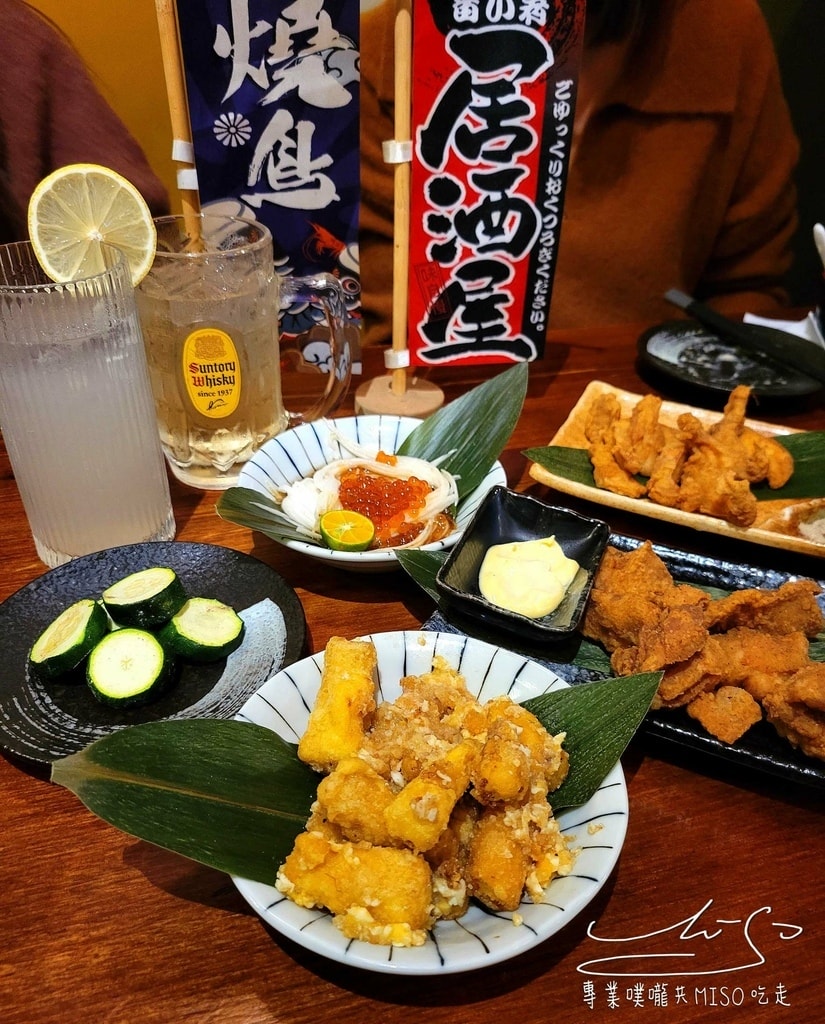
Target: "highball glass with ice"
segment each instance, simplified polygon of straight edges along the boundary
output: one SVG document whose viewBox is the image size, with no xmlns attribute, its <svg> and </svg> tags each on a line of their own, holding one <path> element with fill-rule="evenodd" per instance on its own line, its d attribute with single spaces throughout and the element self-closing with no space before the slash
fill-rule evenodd
<svg viewBox="0 0 825 1024">
<path fill-rule="evenodd" d="M 329 414 L 347 391 L 351 370 L 345 307 L 340 284 L 328 274 L 312 278 L 280 276 L 275 270 L 272 237 L 267 227 L 255 221 L 209 212 L 202 214 L 195 231 L 182 215 L 157 218 L 158 245 L 153 265 L 136 292 L 163 450 L 174 475 L 188 485 L 201 488 L 225 489 L 236 483 L 241 468 L 266 441 L 293 424 Z M 296 296 L 300 307 L 317 309 L 317 316 L 307 318 L 328 342 L 330 368 L 302 365 L 304 377 L 324 381 L 321 394 L 301 413 L 292 413 L 284 407 L 280 364 L 286 339 L 280 336 L 281 311 L 287 295 Z"/>
<path fill-rule="evenodd" d="M 173 539 L 175 528 L 165 464 L 160 448 L 142 338 L 126 259 L 118 250 L 104 245 L 105 271 L 62 285 L 46 279 L 28 241 L 0 246 L 0 426 L 39 556 L 50 568 L 95 550 L 144 541 Z"/>
</svg>

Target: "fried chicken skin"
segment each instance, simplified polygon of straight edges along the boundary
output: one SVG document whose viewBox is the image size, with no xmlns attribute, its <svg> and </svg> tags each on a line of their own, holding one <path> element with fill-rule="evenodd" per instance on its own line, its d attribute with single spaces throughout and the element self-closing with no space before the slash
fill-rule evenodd
<svg viewBox="0 0 825 1024">
<path fill-rule="evenodd" d="M 688 512 L 712 516 L 746 529 L 757 518 L 757 500 L 750 486 L 766 481 L 773 490 L 784 485 L 793 474 L 793 457 L 777 439 L 765 436 L 745 424 L 745 412 L 752 389 L 741 384 L 731 391 L 720 419 L 707 426 L 694 413 L 682 412 L 674 426 L 660 422 L 662 400 L 652 394 L 640 398 L 626 416 L 616 395 L 607 391 L 596 396 L 585 417 L 584 430 L 596 485 L 632 499 L 645 496 L 654 503 Z"/>
<path fill-rule="evenodd" d="M 750 526 L 756 519 L 757 501 L 750 488 L 750 482 L 742 473 L 742 468 L 735 449 L 729 446 L 706 430 L 692 413 L 684 413 L 678 419 L 679 428 L 685 433 L 690 453 L 684 463 L 679 483 L 677 506 L 686 512 L 707 514 L 742 527 Z"/>
<path fill-rule="evenodd" d="M 651 394 L 643 397 L 633 408 L 629 417 L 616 420 L 613 425 L 614 454 L 617 462 L 629 473 L 650 477 L 660 452 L 673 433 L 672 428 L 666 427 L 659 420 L 662 401 L 659 397 Z"/>
<path fill-rule="evenodd" d="M 703 611 L 710 598 L 703 591 L 688 585 L 676 584 L 662 559 L 656 554 L 649 541 L 633 550 L 624 553 L 611 546 L 607 548 L 595 578 L 582 626 L 584 635 L 601 643 L 610 654 L 620 648 L 638 647 L 644 639 L 646 648 L 657 642 L 652 632 L 663 627 L 674 609 L 696 606 Z M 682 660 L 694 652 L 687 649 L 693 641 L 689 640 L 679 648 L 681 655 L 673 660 Z M 676 646 L 679 630 L 674 629 L 674 634 L 666 642 Z M 693 633 L 693 622 L 688 632 Z M 685 621 L 693 618 L 690 613 Z"/>
<path fill-rule="evenodd" d="M 762 702 L 767 718 L 779 734 L 804 753 L 814 758 L 825 759 L 825 663 L 812 662 L 792 675 L 767 694 Z"/>
<path fill-rule="evenodd" d="M 821 592 L 820 586 L 813 579 L 788 580 L 775 590 L 749 589 L 738 591 L 712 602 L 707 606 L 705 620 L 708 629 L 713 632 L 723 632 L 738 626 L 743 626 L 780 634 L 802 631 L 807 637 L 814 637 L 825 628 L 825 616 L 816 599 Z"/>
<path fill-rule="evenodd" d="M 792 580 L 773 590 L 752 588 L 713 600 L 700 589 L 676 584 L 666 566 L 648 542 L 626 553 L 609 546 L 597 573 L 581 631 L 604 646 L 618 675 L 662 669 L 662 677 L 651 707 L 655 709 L 683 708 L 713 736 L 732 744 L 764 717 L 793 744 L 810 756 L 825 758 L 825 666 L 811 660 L 809 638 L 818 636 L 825 626 L 825 616 L 818 601 L 822 588 L 812 580 Z"/>
<path fill-rule="evenodd" d="M 644 496 L 646 488 L 626 469 L 617 461 L 614 431 L 622 416 L 621 406 L 614 394 L 606 393 L 599 396 L 589 411 L 584 428 L 588 444 L 588 453 L 592 464 L 594 479 L 597 486 L 618 494 L 635 498 Z"/>
<path fill-rule="evenodd" d="M 762 435 L 745 425 L 746 408 L 752 390 L 746 385 L 738 385 L 731 393 L 725 405 L 722 418 L 709 429 L 709 433 L 729 452 L 738 472 L 752 483 L 767 481 L 770 487 L 774 489 L 783 486 L 793 473 L 793 457 L 776 439 Z"/>
</svg>

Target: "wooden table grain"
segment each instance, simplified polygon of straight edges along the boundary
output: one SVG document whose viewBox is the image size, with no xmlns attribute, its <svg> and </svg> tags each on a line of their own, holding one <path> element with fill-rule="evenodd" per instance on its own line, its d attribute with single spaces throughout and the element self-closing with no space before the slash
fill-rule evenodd
<svg viewBox="0 0 825 1024">
<path fill-rule="evenodd" d="M 0 757 L 0 1021 L 4 1024 L 273 1024 L 405 1024 L 416 1019 L 439 1024 L 496 1024 L 505 1019 L 532 1024 L 591 1021 L 734 1024 L 820 1024 L 825 1003 L 822 862 L 825 851 L 824 793 L 696 762 L 639 735 L 622 758 L 630 797 L 629 831 L 618 866 L 597 899 L 558 935 L 511 962 L 463 975 L 408 978 L 349 970 L 301 949 L 269 930 L 247 906 L 226 876 L 118 832 L 93 816 L 68 792 L 12 758 Z M 321 649 L 331 635 L 418 627 L 433 611 L 430 600 L 402 573 L 360 576 L 307 561 L 263 537 L 220 520 L 213 510 L 217 495 L 172 484 L 178 540 L 216 543 L 251 554 L 271 566 L 296 590 L 307 616 L 309 650 Z M 603 329 L 552 334 L 544 359 L 531 365 L 526 407 L 502 459 L 511 486 L 547 497 L 547 490 L 529 480 L 523 449 L 547 443 L 591 378 L 636 391 L 655 390 L 639 378 L 634 364 L 636 329 Z M 776 550 L 716 541 L 710 536 L 581 505 L 607 519 L 615 530 L 678 547 L 824 578 L 825 563 Z M 0 601 L 46 571 L 36 555 L 5 451 L 0 449 L 1 546 Z M 427 373 L 452 399 L 500 368 L 444 368 Z M 825 430 L 825 407 L 814 402 L 759 415 L 795 427 Z M 669 968 L 647 972 L 639 955 L 669 956 Z M 367 352 L 364 375 L 381 374 L 380 353 Z"/>
</svg>

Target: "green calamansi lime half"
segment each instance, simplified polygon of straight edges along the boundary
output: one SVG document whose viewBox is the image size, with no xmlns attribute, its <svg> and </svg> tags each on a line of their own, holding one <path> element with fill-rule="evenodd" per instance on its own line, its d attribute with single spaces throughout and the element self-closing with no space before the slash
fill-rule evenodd
<svg viewBox="0 0 825 1024">
<path fill-rule="evenodd" d="M 357 512 L 341 509 L 327 512 L 321 517 L 319 526 L 322 538 L 327 546 L 332 550 L 346 552 L 357 552 L 367 550 L 374 539 L 375 527 L 369 518 Z"/>
</svg>

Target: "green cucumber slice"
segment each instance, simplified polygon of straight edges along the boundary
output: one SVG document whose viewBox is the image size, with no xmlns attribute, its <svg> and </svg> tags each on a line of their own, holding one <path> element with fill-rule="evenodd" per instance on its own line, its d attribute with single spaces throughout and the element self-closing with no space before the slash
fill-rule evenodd
<svg viewBox="0 0 825 1024">
<path fill-rule="evenodd" d="M 109 618 L 102 604 L 88 597 L 73 603 L 48 625 L 33 644 L 29 657 L 31 667 L 45 680 L 54 679 L 67 674 L 80 665 L 109 630 Z"/>
<path fill-rule="evenodd" d="M 87 682 L 94 696 L 103 703 L 120 707 L 146 703 L 160 694 L 172 677 L 175 661 L 151 632 L 131 627 L 126 627 L 107 634 L 92 650 L 87 663 Z"/>
<path fill-rule="evenodd" d="M 182 583 L 174 570 L 164 566 L 156 566 L 133 573 L 114 583 L 103 592 L 102 600 L 113 621 L 119 625 L 144 629 L 152 629 L 168 621 L 186 602 L 186 594 Z"/>
<path fill-rule="evenodd" d="M 161 630 L 159 636 L 161 642 L 176 654 L 187 660 L 201 663 L 214 661 L 227 656 L 242 644 L 244 632 L 244 622 L 233 608 L 215 599 L 196 597 L 189 599 Z"/>
</svg>

